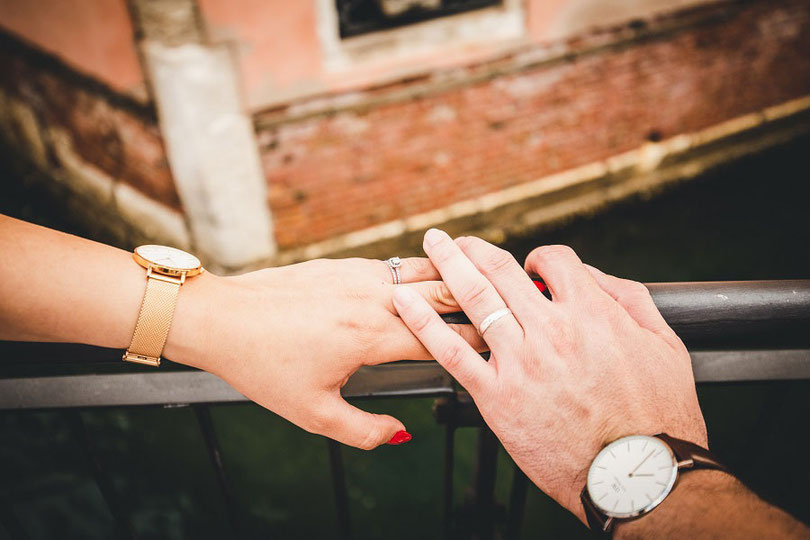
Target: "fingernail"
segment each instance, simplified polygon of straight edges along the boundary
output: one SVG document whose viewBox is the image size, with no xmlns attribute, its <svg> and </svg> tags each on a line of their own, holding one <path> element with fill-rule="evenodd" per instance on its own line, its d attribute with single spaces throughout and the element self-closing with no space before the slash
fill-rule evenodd
<svg viewBox="0 0 810 540">
<path fill-rule="evenodd" d="M 537 288 L 540 292 L 544 292 L 547 288 L 544 282 L 543 282 L 539 280 L 533 280 L 533 282 Z"/>
<path fill-rule="evenodd" d="M 424 240 L 427 245 L 432 246 L 437 244 L 444 239 L 447 235 L 444 231 L 438 230 L 440 229 L 430 228 L 425 234 Z"/>
<path fill-rule="evenodd" d="M 404 307 L 412 304 L 415 299 L 416 293 L 410 288 L 406 286 L 395 288 L 393 295 L 393 299 L 395 306 L 399 306 Z"/>
<path fill-rule="evenodd" d="M 399 431 L 385 444 L 394 445 L 399 445 L 407 442 L 411 440 L 412 438 L 411 434 L 406 431 Z"/>
</svg>

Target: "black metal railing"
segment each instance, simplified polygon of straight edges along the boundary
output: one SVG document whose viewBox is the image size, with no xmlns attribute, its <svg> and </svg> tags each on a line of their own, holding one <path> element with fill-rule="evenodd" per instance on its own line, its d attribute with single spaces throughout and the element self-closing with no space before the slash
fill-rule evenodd
<svg viewBox="0 0 810 540">
<path fill-rule="evenodd" d="M 79 411 L 90 407 L 189 406 L 194 410 L 235 538 L 241 530 L 234 498 L 209 408 L 211 404 L 244 402 L 248 400 L 214 375 L 191 370 L 96 374 L 92 373 L 41 376 L 30 374 L 31 366 L 49 365 L 106 364 L 120 361 L 121 351 L 76 345 L 0 343 L 1 368 L 25 365 L 24 374 L 0 377 L 0 410 L 62 410 L 114 521 L 120 538 L 135 538 L 135 534 L 109 476 L 102 466 Z M 690 348 L 697 383 L 810 380 L 810 280 L 787 281 L 647 284 L 653 298 L 663 315 Z M 491 538 L 497 520 L 494 492 L 499 441 L 484 424 L 468 394 L 458 388 L 450 376 L 435 362 L 407 362 L 361 368 L 341 391 L 346 398 L 433 397 L 436 421 L 445 427 L 443 491 L 444 537 L 455 537 L 464 531 L 478 538 Z M 477 461 L 465 512 L 460 513 L 454 502 L 453 481 L 456 429 L 478 428 Z M 351 538 L 352 527 L 341 446 L 329 439 L 327 448 L 337 511 L 336 530 L 341 538 Z M 530 482 L 519 469 L 515 470 L 505 515 L 506 538 L 518 538 Z M 25 538 L 25 531 L 5 502 L 0 500 L 0 522 L 13 538 Z M 444 317 L 451 321 L 464 322 L 463 313 Z"/>
</svg>

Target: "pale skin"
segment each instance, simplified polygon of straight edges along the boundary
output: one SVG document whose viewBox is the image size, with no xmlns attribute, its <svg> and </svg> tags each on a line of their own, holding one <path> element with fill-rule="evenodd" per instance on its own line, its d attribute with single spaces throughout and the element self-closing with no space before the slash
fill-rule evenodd
<svg viewBox="0 0 810 540">
<path fill-rule="evenodd" d="M 541 489 L 585 523 L 585 513 L 579 498 L 591 462 L 603 446 L 625 435 L 666 433 L 708 448 L 707 432 L 696 394 L 689 354 L 677 335 L 665 323 L 644 285 L 610 276 L 584 264 L 571 249 L 564 246 L 544 246 L 531 252 L 523 269 L 509 253 L 474 237 L 453 240 L 442 231 L 432 230 L 425 235 L 424 249 L 457 301 L 476 327 L 490 314 L 507 306 L 512 312 L 496 321 L 483 334 L 492 357 L 486 362 L 440 319 L 428 303 L 405 288 L 394 292 L 394 303 L 402 318 L 435 359 L 469 391 L 483 417 L 520 468 Z M 732 538 L 751 537 L 810 538 L 810 529 L 781 510 L 761 500 L 729 474 L 707 470 L 684 473 L 667 499 L 648 515 L 616 525 L 614 536 L 622 538 Z M 553 302 L 541 295 L 526 274 L 541 275 L 552 294 Z"/>
<path fill-rule="evenodd" d="M 389 267 L 379 260 L 346 259 L 316 261 L 253 272 L 235 277 L 220 277 L 208 272 L 187 280 L 181 289 L 163 357 L 214 373 L 252 400 L 305 429 L 358 448 L 371 449 L 387 442 L 396 434 L 407 429 L 401 421 L 390 416 L 371 414 L 350 405 L 340 396 L 340 388 L 359 367 L 405 359 L 428 360 L 430 355 L 399 318 L 392 304 L 393 280 Z M 7 340 L 80 343 L 123 349 L 130 343 L 146 285 L 146 270 L 136 263 L 129 252 L 0 215 L 0 339 Z M 434 268 L 426 259 L 404 259 L 401 286 L 412 290 L 441 313 L 459 310 Z M 482 342 L 470 325 L 459 325 L 454 328 L 480 350 Z"/>
</svg>

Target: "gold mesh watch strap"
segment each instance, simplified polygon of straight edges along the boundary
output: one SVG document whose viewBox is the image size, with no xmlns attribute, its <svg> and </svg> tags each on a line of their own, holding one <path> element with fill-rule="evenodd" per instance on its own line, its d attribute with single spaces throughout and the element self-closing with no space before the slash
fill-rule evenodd
<svg viewBox="0 0 810 540">
<path fill-rule="evenodd" d="M 173 318 L 177 297 L 182 283 L 180 279 L 154 274 L 150 272 L 147 277 L 146 289 L 131 343 L 124 355 L 122 360 L 159 367 L 161 356 Z"/>
</svg>

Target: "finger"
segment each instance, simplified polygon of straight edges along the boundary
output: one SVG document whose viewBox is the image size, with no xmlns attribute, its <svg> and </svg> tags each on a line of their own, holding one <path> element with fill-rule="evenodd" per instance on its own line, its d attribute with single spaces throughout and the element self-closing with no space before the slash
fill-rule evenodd
<svg viewBox="0 0 810 540">
<path fill-rule="evenodd" d="M 625 310 L 640 326 L 658 334 L 670 337 L 674 335 L 674 331 L 669 326 L 654 303 L 648 289 L 642 283 L 616 277 L 605 273 L 595 267 L 585 264 L 584 266 L 603 290 L 625 309 Z"/>
<path fill-rule="evenodd" d="M 495 288 L 518 319 L 536 316 L 548 301 L 542 294 L 513 256 L 508 252 L 476 237 L 464 237 L 455 240 L 457 244 L 478 269 Z"/>
<path fill-rule="evenodd" d="M 435 360 L 433 356 L 405 324 L 400 316 L 392 317 L 392 323 L 390 329 L 385 332 L 384 340 L 378 354 L 368 355 L 362 360 L 365 365 L 378 365 L 403 360 Z M 468 324 L 447 324 L 449 328 L 456 333 L 476 351 L 480 353 L 489 350 L 488 346 L 472 325 Z"/>
<path fill-rule="evenodd" d="M 401 279 L 402 283 L 411 283 L 423 281 L 432 281 L 441 280 L 441 276 L 430 260 L 425 257 L 411 257 L 402 259 L 402 264 L 400 268 Z"/>
<path fill-rule="evenodd" d="M 406 283 L 440 280 L 441 276 L 428 258 L 421 257 L 400 258 L 401 264 L 399 267 L 400 283 Z M 373 265 L 375 273 L 378 274 L 384 283 L 394 284 L 394 275 L 391 268 L 386 260 L 379 261 L 373 260 L 365 260 Z"/>
<path fill-rule="evenodd" d="M 479 271 L 458 246 L 446 233 L 437 229 L 431 229 L 425 234 L 424 248 L 432 262 L 439 271 L 452 294 L 474 325 L 479 329 L 483 320 L 495 312 L 506 307 L 506 304 L 493 286 Z M 522 340 L 523 330 L 514 316 L 510 314 L 499 319 L 491 325 L 483 338 L 496 350 L 499 343 L 505 345 Z"/>
<path fill-rule="evenodd" d="M 371 450 L 391 440 L 397 433 L 406 432 L 405 426 L 398 420 L 388 415 L 373 414 L 357 408 L 351 405 L 337 394 L 327 405 L 330 410 L 325 419 L 323 434 L 344 444 L 366 450 Z"/>
<path fill-rule="evenodd" d="M 413 290 L 423 297 L 434 310 L 441 314 L 459 312 L 461 309 L 447 286 L 443 281 L 423 281 L 425 282 L 410 283 L 405 286 Z M 392 313 L 396 314 L 396 310 L 393 305 L 393 290 L 390 291 L 392 296 L 390 306 Z"/>
<path fill-rule="evenodd" d="M 589 295 L 604 295 L 604 293 L 587 270 L 578 256 L 570 247 L 561 245 L 550 245 L 539 247 L 532 251 L 526 259 L 525 268 L 527 272 L 539 275 L 550 290 L 553 300 L 564 302 L 574 299 L 583 299 Z"/>
<path fill-rule="evenodd" d="M 394 297 L 395 305 L 403 321 L 436 360 L 441 365 L 474 397 L 483 393 L 494 380 L 495 372 L 494 367 L 490 365 L 456 333 L 452 331 L 430 307 L 425 300 L 407 288 L 398 288 Z"/>
</svg>

